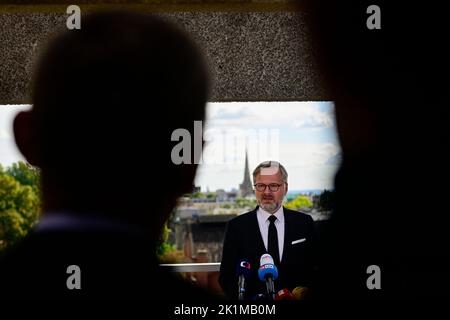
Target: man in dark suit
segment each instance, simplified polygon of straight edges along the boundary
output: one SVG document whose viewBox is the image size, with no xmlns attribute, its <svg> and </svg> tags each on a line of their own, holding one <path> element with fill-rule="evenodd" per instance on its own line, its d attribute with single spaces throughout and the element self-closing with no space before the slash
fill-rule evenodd
<svg viewBox="0 0 450 320">
<path fill-rule="evenodd" d="M 209 295 L 159 268 L 156 256 L 156 249 L 162 227 L 180 195 L 191 190 L 197 165 L 175 165 L 171 158 L 172 141 L 171 134 L 177 128 L 192 128 L 195 120 L 203 120 L 208 89 L 207 70 L 199 50 L 184 32 L 166 22 L 151 15 L 121 12 L 103 12 L 84 17 L 81 30 L 65 31 L 52 41 L 42 56 L 34 80 L 33 107 L 30 111 L 19 113 L 15 120 L 14 129 L 17 145 L 28 161 L 42 169 L 43 214 L 37 228 L 0 260 L 0 295 L 7 297 L 90 298 L 128 298 L 132 297 L 183 302 L 191 300 L 206 301 Z"/>
<path fill-rule="evenodd" d="M 224 291 L 229 298 L 234 299 L 238 298 L 238 285 L 237 266 L 241 260 L 247 260 L 251 265 L 251 275 L 247 282 L 246 295 L 248 299 L 255 295 L 266 293 L 265 283 L 259 280 L 258 273 L 261 255 L 268 253 L 273 257 L 279 276 L 275 281 L 275 292 L 285 288 L 290 291 L 298 286 L 310 287 L 312 280 L 314 265 L 314 247 L 316 242 L 313 221 L 311 216 L 282 207 L 282 201 L 288 190 L 287 173 L 284 167 L 276 161 L 266 161 L 257 166 L 253 173 L 256 200 L 258 204 L 256 208 L 229 221 L 225 236 L 219 281 Z"/>
</svg>

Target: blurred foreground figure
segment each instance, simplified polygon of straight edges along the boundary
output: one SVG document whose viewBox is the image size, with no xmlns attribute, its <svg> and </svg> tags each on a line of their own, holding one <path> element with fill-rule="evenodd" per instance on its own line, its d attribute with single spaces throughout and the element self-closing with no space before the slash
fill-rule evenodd
<svg viewBox="0 0 450 320">
<path fill-rule="evenodd" d="M 448 188 L 439 186 L 449 182 L 449 98 L 448 81 L 449 61 L 448 36 L 445 12 L 436 6 L 423 4 L 419 6 L 391 1 L 332 1 L 314 0 L 306 6 L 319 66 L 324 76 L 331 100 L 335 101 L 338 131 L 343 153 L 343 163 L 336 177 L 336 207 L 332 218 L 321 232 L 324 250 L 318 279 L 321 284 L 316 296 L 331 298 L 425 298 L 435 296 L 448 296 L 450 276 L 448 241 Z M 375 12 L 367 9 L 373 4 L 378 4 L 381 14 L 381 29 L 369 29 L 366 22 Z"/>
<path fill-rule="evenodd" d="M 66 31 L 53 39 L 41 57 L 34 80 L 33 107 L 31 111 L 21 113 L 15 118 L 14 128 L 17 145 L 30 163 L 42 169 L 42 182 L 44 213 L 37 227 L 20 245 L 9 252 L 0 262 L 0 282 L 1 294 L 7 297 L 133 297 L 183 301 L 208 299 L 209 295 L 159 268 L 156 258 L 156 248 L 162 227 L 180 195 L 191 190 L 197 165 L 174 165 L 171 159 L 171 133 L 178 128 L 192 129 L 194 120 L 203 120 L 208 89 L 207 72 L 202 56 L 192 41 L 182 32 L 170 24 L 150 15 L 118 12 L 105 12 L 83 17 L 82 30 Z M 80 283 L 76 280 L 77 266 L 80 272 Z"/>
</svg>

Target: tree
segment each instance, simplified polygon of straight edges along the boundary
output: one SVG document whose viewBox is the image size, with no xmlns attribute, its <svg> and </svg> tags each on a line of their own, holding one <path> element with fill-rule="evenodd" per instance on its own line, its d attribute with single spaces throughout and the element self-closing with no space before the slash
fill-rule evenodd
<svg viewBox="0 0 450 320">
<path fill-rule="evenodd" d="M 5 170 L 0 165 L 0 251 L 4 250 L 15 243 L 26 235 L 29 230 L 37 223 L 41 210 L 40 187 L 40 175 L 38 170 L 27 164 L 20 162 L 13 165 Z"/>
<path fill-rule="evenodd" d="M 157 256 L 158 256 L 160 260 L 162 258 L 170 252 L 174 251 L 175 247 L 169 243 L 168 242 L 169 235 L 171 231 L 168 226 L 168 222 L 166 222 L 163 227 L 156 251 Z"/>
<path fill-rule="evenodd" d="M 179 263 L 184 262 L 185 258 L 183 250 L 177 250 L 175 246 L 169 242 L 169 237 L 172 231 L 169 227 L 172 223 L 175 216 L 175 210 L 173 210 L 169 218 L 164 225 L 162 230 L 161 235 L 156 248 L 156 252 L 158 259 L 160 263 Z"/>
<path fill-rule="evenodd" d="M 236 197 L 236 205 L 238 208 L 242 208 L 255 207 L 257 203 L 256 204 L 256 199 L 251 199 L 238 197 L 237 199 Z"/>
<path fill-rule="evenodd" d="M 192 197 L 193 198 L 205 198 L 205 194 L 201 192 L 197 192 L 193 194 Z"/>
<path fill-rule="evenodd" d="M 309 197 L 302 195 L 300 195 L 298 196 L 292 200 L 286 203 L 284 206 L 289 209 L 296 210 L 303 208 L 309 208 L 313 205 Z"/>
<path fill-rule="evenodd" d="M 36 168 L 29 164 L 21 161 L 12 164 L 5 172 L 19 182 L 22 186 L 28 186 L 32 187 L 34 191 L 38 194 L 40 194 L 40 172 L 38 168 Z"/>
<path fill-rule="evenodd" d="M 319 202 L 318 204 L 321 211 L 330 211 L 333 209 L 334 205 L 334 192 L 329 190 L 325 190 L 320 194 L 319 198 Z"/>
<path fill-rule="evenodd" d="M 209 192 L 206 194 L 206 198 L 211 199 L 216 198 L 217 196 L 216 192 Z"/>
</svg>

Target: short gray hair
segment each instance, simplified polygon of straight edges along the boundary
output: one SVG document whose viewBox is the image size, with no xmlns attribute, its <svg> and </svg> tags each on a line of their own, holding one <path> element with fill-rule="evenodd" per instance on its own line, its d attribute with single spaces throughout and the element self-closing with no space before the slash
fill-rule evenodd
<svg viewBox="0 0 450 320">
<path fill-rule="evenodd" d="M 282 175 L 283 182 L 287 183 L 288 177 L 287 171 L 286 170 L 283 165 L 282 165 L 277 161 L 272 161 L 274 160 L 270 161 L 265 161 L 261 163 L 254 169 L 253 174 L 253 180 L 255 183 L 256 177 L 259 173 L 260 173 L 263 168 L 271 168 L 275 169 L 276 168 L 280 170 Z M 278 170 L 277 169 L 274 173 L 278 172 Z"/>
</svg>

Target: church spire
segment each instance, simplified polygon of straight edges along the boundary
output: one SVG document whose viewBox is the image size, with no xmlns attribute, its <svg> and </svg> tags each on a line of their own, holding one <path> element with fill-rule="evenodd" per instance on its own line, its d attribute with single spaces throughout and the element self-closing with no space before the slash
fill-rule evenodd
<svg viewBox="0 0 450 320">
<path fill-rule="evenodd" d="M 247 150 L 246 148 L 245 155 L 245 160 L 244 179 L 241 185 L 240 186 L 240 193 L 241 197 L 245 197 L 253 195 L 253 188 L 250 176 L 249 166 L 248 163 L 248 155 Z"/>
</svg>

